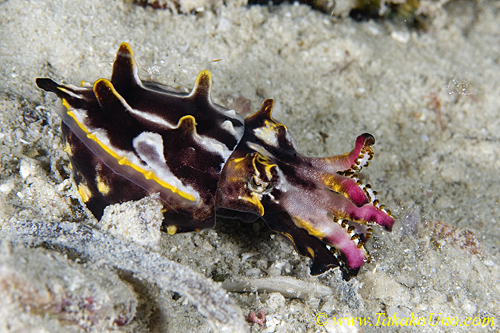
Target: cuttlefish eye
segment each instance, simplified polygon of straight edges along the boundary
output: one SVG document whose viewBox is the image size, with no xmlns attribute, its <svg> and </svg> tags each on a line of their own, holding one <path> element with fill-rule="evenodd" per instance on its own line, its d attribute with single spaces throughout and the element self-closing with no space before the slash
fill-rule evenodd
<svg viewBox="0 0 500 333">
<path fill-rule="evenodd" d="M 248 182 L 248 187 L 250 190 L 259 194 L 266 194 L 270 193 L 273 188 L 273 184 L 271 181 L 269 182 L 264 181 L 255 175 L 251 176 Z"/>
</svg>

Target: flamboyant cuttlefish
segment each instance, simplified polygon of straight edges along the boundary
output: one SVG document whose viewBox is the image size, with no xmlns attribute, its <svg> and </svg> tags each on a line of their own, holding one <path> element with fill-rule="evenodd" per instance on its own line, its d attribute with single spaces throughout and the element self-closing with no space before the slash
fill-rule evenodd
<svg viewBox="0 0 500 333">
<path fill-rule="evenodd" d="M 390 212 L 380 205 L 369 185 L 363 185 L 356 174 L 374 156 L 370 147 L 375 141 L 373 136 L 365 133 L 359 136 L 352 151 L 344 155 L 322 158 L 304 157 L 297 152 L 286 127 L 271 117 L 273 101 L 269 99 L 264 101 L 259 111 L 245 119 L 234 111 L 212 103 L 210 98 L 211 74 L 206 70 L 199 73 L 191 94 L 181 93 L 158 83 L 140 80 L 130 45 L 122 43 L 113 66 L 111 81 L 99 79 L 93 85 L 83 82 L 81 87 L 59 84 L 43 77 L 36 80 L 38 87 L 54 93 L 62 99 L 65 110 L 58 112 L 62 119 L 62 129 L 78 190 L 87 207 L 97 218 L 101 217 L 105 206 L 130 200 L 137 200 L 152 193 L 158 193 L 165 209 L 162 229 L 170 234 L 214 227 L 216 216 L 237 218 L 249 223 L 261 217 L 271 229 L 280 233 L 292 242 L 299 254 L 312 258 L 311 275 L 317 275 L 339 266 L 345 279 L 355 275 L 369 256 L 363 245 L 370 238 L 372 230 L 368 226 L 377 223 L 389 231 L 395 221 Z"/>
</svg>

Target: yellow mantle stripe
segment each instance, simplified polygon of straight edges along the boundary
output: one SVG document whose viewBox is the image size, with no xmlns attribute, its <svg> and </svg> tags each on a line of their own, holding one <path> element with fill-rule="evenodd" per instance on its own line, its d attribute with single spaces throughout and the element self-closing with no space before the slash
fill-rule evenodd
<svg viewBox="0 0 500 333">
<path fill-rule="evenodd" d="M 259 198 L 259 195 L 255 193 L 252 192 L 250 196 L 251 197 L 243 197 L 239 196 L 238 199 L 244 200 L 249 202 L 253 204 L 257 207 L 258 213 L 259 211 L 260 216 L 263 216 L 264 214 L 264 208 Z"/>
<path fill-rule="evenodd" d="M 300 218 L 301 217 L 296 216 L 292 216 L 292 219 L 295 224 L 296 225 L 300 228 L 305 229 L 310 235 L 315 237 L 321 240 L 322 239 L 326 237 L 326 234 L 322 231 L 318 229 L 313 227 L 313 223 L 310 222 Z"/>
<path fill-rule="evenodd" d="M 132 168 L 136 171 L 144 175 L 145 178 L 149 180 L 153 180 L 163 187 L 168 189 L 186 199 L 190 201 L 196 201 L 195 196 L 180 190 L 176 187 L 171 185 L 157 177 L 152 171 L 148 171 L 133 163 L 128 160 L 125 156 L 121 157 L 112 150 L 98 139 L 95 134 L 89 133 L 88 129 L 81 123 L 77 119 L 73 111 L 68 111 L 67 114 L 72 117 L 75 122 L 86 134 L 88 138 L 96 142 L 104 151 L 117 160 L 120 165 L 126 165 Z M 70 105 L 64 99 L 63 103 L 66 107 Z"/>
</svg>

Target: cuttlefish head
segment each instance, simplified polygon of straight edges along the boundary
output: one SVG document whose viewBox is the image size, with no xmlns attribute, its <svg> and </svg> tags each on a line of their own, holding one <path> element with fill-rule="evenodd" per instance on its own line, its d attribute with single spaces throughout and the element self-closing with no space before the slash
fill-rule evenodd
<svg viewBox="0 0 500 333">
<path fill-rule="evenodd" d="M 298 153 L 285 126 L 275 121 L 271 116 L 273 100 L 266 100 L 259 111 L 245 119 L 245 133 L 238 146 L 224 166 L 218 186 L 216 197 L 216 208 L 218 216 L 237 217 L 246 221 L 252 221 L 260 217 L 265 221 L 269 228 L 281 234 L 291 241 L 299 254 L 312 258 L 311 275 L 318 275 L 332 268 L 340 266 L 346 279 L 356 274 L 361 266 L 370 259 L 364 245 L 371 236 L 372 230 L 370 226 L 377 224 L 390 231 L 395 220 L 389 210 L 384 209 L 375 197 L 376 193 L 369 185 L 363 185 L 357 176 L 362 167 L 366 166 L 373 155 L 371 147 L 375 141 L 373 136 L 366 133 L 357 137 L 354 150 L 343 155 L 323 158 L 304 157 Z"/>
</svg>

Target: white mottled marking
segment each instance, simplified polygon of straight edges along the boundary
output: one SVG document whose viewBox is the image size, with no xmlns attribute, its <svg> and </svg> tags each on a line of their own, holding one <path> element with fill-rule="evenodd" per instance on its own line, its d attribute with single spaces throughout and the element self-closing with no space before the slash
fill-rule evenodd
<svg viewBox="0 0 500 333">
<path fill-rule="evenodd" d="M 253 130 L 255 136 L 265 142 L 265 143 L 274 147 L 278 147 L 278 139 L 275 131 L 268 127 L 260 127 Z"/>
<path fill-rule="evenodd" d="M 141 150 L 139 144 L 147 145 L 152 150 L 155 152 L 156 158 L 161 163 L 166 163 L 164 155 L 164 148 L 163 139 L 160 134 L 149 132 L 143 132 L 133 140 L 133 145 L 137 152 L 138 150 L 138 154 L 142 159 Z M 145 159 L 142 160 L 149 164 Z"/>
<path fill-rule="evenodd" d="M 207 136 L 201 135 L 196 134 L 195 132 L 193 136 L 196 142 L 207 150 L 215 153 L 221 156 L 225 162 L 228 158 L 229 158 L 232 152 L 228 149 L 226 145 L 217 140 Z"/>
<path fill-rule="evenodd" d="M 222 123 L 221 128 L 227 131 L 233 135 L 236 139 L 237 140 L 243 136 L 243 132 L 244 130 L 243 126 L 238 126 L 236 129 L 233 124 L 230 120 L 227 120 Z"/>
<path fill-rule="evenodd" d="M 148 132 L 143 132 L 133 140 L 133 145 L 137 154 L 147 165 L 150 170 L 160 179 L 166 183 L 183 192 L 193 195 L 196 199 L 197 202 L 200 197 L 198 192 L 194 190 L 191 186 L 186 186 L 172 173 L 167 164 L 164 155 L 164 146 L 163 139 L 160 134 Z"/>
<path fill-rule="evenodd" d="M 126 101 L 123 97 L 116 92 L 114 95 L 118 98 L 124 108 L 130 113 L 147 121 L 149 121 L 155 123 L 155 124 L 164 126 L 165 128 L 172 129 L 177 127 L 177 124 L 172 124 L 163 118 L 155 115 L 132 108 Z"/>
<path fill-rule="evenodd" d="M 100 128 L 92 131 L 89 131 L 87 136 L 92 135 L 104 146 L 111 151 L 117 156 L 118 156 L 117 160 L 126 157 L 127 160 L 135 165 L 139 166 L 139 167 L 143 168 L 147 167 L 137 156 L 137 155 L 130 151 L 120 149 L 112 145 L 105 130 Z M 99 154 L 96 154 L 97 157 L 100 157 Z"/>
<path fill-rule="evenodd" d="M 250 142 L 247 142 L 247 146 L 251 149 L 268 158 L 271 159 L 273 158 L 273 155 L 271 154 L 263 147 L 261 145 Z"/>
<path fill-rule="evenodd" d="M 62 87 L 58 87 L 58 89 L 69 95 L 74 98 L 81 99 L 83 99 L 83 96 L 79 94 L 77 94 L 68 89 L 64 88 L 64 86 L 60 86 Z M 68 85 L 69 88 L 77 90 L 77 89 L 74 88 L 78 88 L 75 86 L 70 86 Z"/>
<path fill-rule="evenodd" d="M 67 84 L 59 86 L 63 88 L 68 88 L 75 91 L 88 91 L 88 88 L 84 87 L 81 87 L 70 84 Z"/>
</svg>

